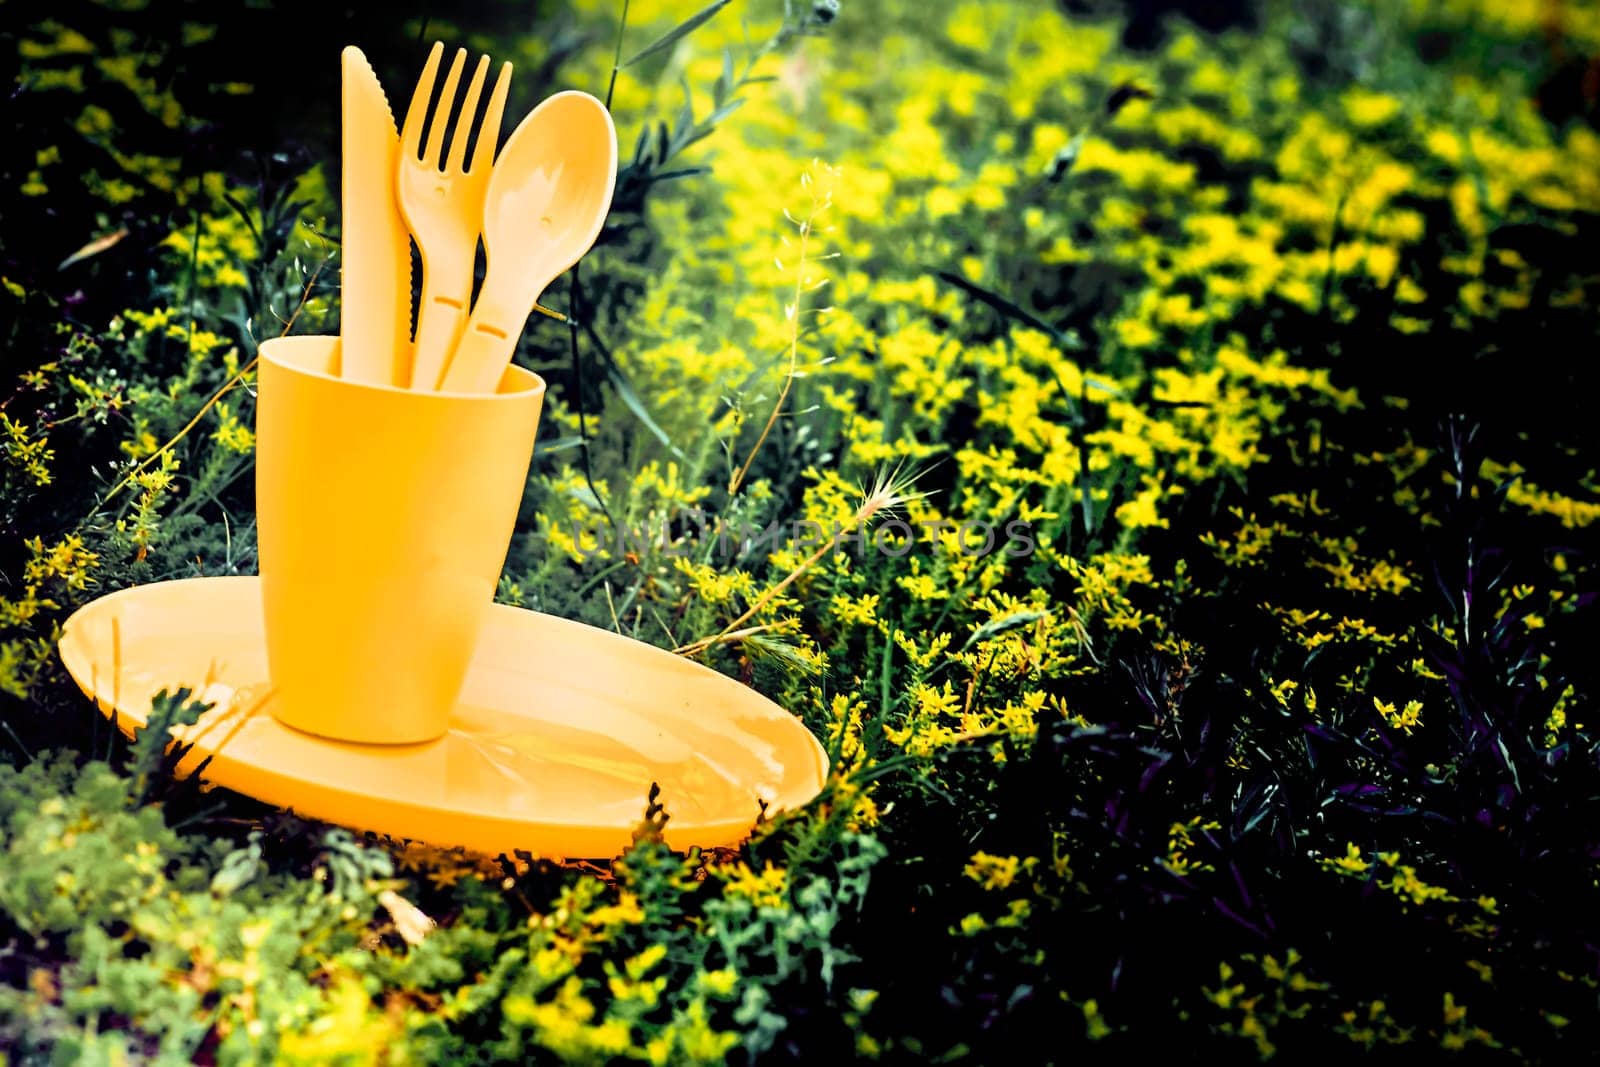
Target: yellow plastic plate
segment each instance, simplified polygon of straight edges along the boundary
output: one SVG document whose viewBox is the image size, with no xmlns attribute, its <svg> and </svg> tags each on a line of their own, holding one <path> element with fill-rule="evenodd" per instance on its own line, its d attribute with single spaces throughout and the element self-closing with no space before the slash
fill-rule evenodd
<svg viewBox="0 0 1600 1067">
<path fill-rule="evenodd" d="M 800 807 L 818 795 L 827 772 L 827 756 L 800 720 L 734 679 L 655 647 L 568 620 L 501 605 L 493 605 L 446 737 L 428 743 L 390 746 L 331 742 L 282 725 L 271 715 L 259 579 L 219 576 L 158 583 L 117 591 L 79 609 L 66 623 L 59 652 L 79 687 L 128 734 L 145 723 L 154 694 L 188 686 L 214 706 L 194 725 L 175 732 L 195 745 L 180 774 L 212 755 L 204 779 L 310 817 L 441 846 L 460 846 L 493 855 L 520 849 L 555 858 L 611 857 L 628 846 L 654 782 L 670 816 L 665 837 L 675 848 L 732 846 L 750 833 L 764 800 L 773 810 Z"/>
</svg>

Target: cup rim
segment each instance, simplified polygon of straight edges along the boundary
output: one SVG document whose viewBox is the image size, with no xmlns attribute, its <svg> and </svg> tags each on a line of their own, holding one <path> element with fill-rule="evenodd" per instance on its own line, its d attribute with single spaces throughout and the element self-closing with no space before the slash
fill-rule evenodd
<svg viewBox="0 0 1600 1067">
<path fill-rule="evenodd" d="M 423 403 L 439 400 L 513 403 L 544 395 L 547 383 L 538 373 L 513 363 L 508 365 L 508 371 L 529 381 L 526 387 L 507 392 L 498 390 L 492 393 L 433 390 L 415 390 L 394 385 L 354 381 L 285 361 L 274 356 L 273 351 L 280 343 L 316 340 L 343 343 L 340 335 L 300 334 L 268 338 L 258 345 L 257 352 L 259 359 L 289 373 L 352 389 L 365 390 L 414 398 Z"/>
</svg>

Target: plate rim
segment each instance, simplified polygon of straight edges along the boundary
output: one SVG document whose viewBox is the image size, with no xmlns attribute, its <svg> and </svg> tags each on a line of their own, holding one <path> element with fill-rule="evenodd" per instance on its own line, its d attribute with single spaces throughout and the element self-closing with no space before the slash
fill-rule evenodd
<svg viewBox="0 0 1600 1067">
<path fill-rule="evenodd" d="M 767 811 L 795 810 L 813 801 L 825 789 L 832 763 L 818 736 L 797 716 L 761 692 L 702 663 L 680 657 L 669 650 L 592 625 L 545 612 L 493 602 L 493 615 L 525 625 L 525 616 L 537 617 L 539 625 L 580 631 L 582 639 L 602 642 L 629 655 L 691 667 L 710 684 L 739 687 L 743 701 L 763 707 L 771 719 L 802 735 L 813 761 L 814 780 L 805 799 L 787 803 L 775 797 Z M 106 693 L 96 691 L 95 672 L 89 669 L 96 660 L 91 640 L 83 634 L 87 619 L 121 601 L 152 595 L 153 590 L 187 586 L 259 588 L 260 575 L 199 575 L 138 584 L 106 593 L 77 607 L 63 623 L 56 647 L 63 666 L 97 711 L 128 735 L 145 724 Z M 535 833 L 541 830 L 598 836 L 628 834 L 639 824 L 637 819 L 627 824 L 540 817 L 525 819 L 485 810 L 458 811 L 394 796 L 383 797 L 379 803 L 390 812 L 419 812 L 432 819 L 444 814 L 508 830 L 514 827 Z M 285 785 L 313 782 L 319 796 L 372 801 L 372 794 L 319 779 L 297 778 L 268 763 L 244 762 L 227 753 L 226 719 L 218 717 L 214 728 L 224 728 L 220 746 L 208 748 L 200 742 L 184 763 L 210 758 L 212 771 L 221 763 L 265 775 Z M 759 798 L 753 798 L 755 810 L 748 819 L 694 822 L 669 810 L 668 837 L 723 831 L 723 836 L 741 826 L 747 836 L 761 818 Z M 323 738 L 272 720 L 276 727 L 312 745 L 336 747 L 359 757 L 363 748 L 401 751 L 440 743 L 435 741 L 398 745 L 366 745 Z M 301 805 L 271 803 L 335 824 L 350 825 L 350 821 L 323 816 Z M 205 778 L 248 797 L 254 795 L 206 773 Z M 402 839 L 423 840 L 380 831 Z M 182 777 L 195 773 L 192 767 Z"/>
</svg>

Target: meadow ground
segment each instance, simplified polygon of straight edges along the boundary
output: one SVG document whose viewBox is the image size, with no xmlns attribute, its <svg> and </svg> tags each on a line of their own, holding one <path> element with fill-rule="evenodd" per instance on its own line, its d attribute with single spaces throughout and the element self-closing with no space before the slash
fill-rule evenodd
<svg viewBox="0 0 1600 1067">
<path fill-rule="evenodd" d="M 1156 1050 L 1179 1057 L 1588 1060 L 1600 1046 L 1600 755 L 1595 742 L 1596 298 L 1600 280 L 1600 8 L 1591 0 L 1343 0 L 1206 8 L 1208 26 L 1143 3 L 740 0 L 652 49 L 695 4 L 636 0 L 618 45 L 620 2 L 320 7 L 293 0 L 230 11 L 163 1 L 11 5 L 0 54 L 14 80 L 0 165 L 0 327 L 7 337 L 0 430 L 0 1062 L 765 1061 L 832 1058 L 1095 1062 Z M 661 839 L 672 809 L 641 793 L 635 846 L 611 861 L 475 856 L 355 835 L 176 778 L 154 730 L 126 743 L 84 701 L 54 652 L 61 620 L 91 598 L 140 582 L 254 571 L 254 357 L 262 337 L 338 330 L 338 48 L 359 42 L 398 101 L 433 37 L 515 61 L 514 116 L 559 87 L 611 91 L 624 163 L 607 229 L 586 262 L 545 296 L 582 326 L 533 319 L 517 356 L 550 381 L 541 437 L 498 599 L 626 633 L 740 678 L 795 713 L 827 746 L 833 773 L 815 804 L 765 820 L 737 851 L 676 854 Z M 199 710 L 177 697 L 153 709 L 168 724 Z"/>
</svg>

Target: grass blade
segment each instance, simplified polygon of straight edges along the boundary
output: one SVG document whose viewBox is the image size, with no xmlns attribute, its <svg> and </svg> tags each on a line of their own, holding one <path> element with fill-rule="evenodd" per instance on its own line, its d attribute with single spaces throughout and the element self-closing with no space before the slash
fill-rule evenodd
<svg viewBox="0 0 1600 1067">
<path fill-rule="evenodd" d="M 602 347 L 607 380 L 624 404 L 657 439 L 680 461 L 687 462 L 687 458 L 650 414 L 609 351 Z"/>
<path fill-rule="evenodd" d="M 1046 334 L 1063 350 L 1073 350 L 1080 347 L 1075 340 L 1015 303 L 960 276 L 949 271 L 935 270 L 934 274 L 943 281 L 954 286 L 1003 315 Z"/>
<path fill-rule="evenodd" d="M 559 437 L 546 441 L 537 442 L 534 454 L 538 456 L 585 446 L 585 438 L 577 435 Z"/>
<path fill-rule="evenodd" d="M 692 16 L 621 64 L 619 69 L 624 69 L 633 65 L 672 46 L 716 15 L 720 10 L 726 6 L 729 0 L 714 0 L 716 1 Z"/>
<path fill-rule="evenodd" d="M 1018 612 L 985 623 L 972 633 L 959 651 L 965 652 L 981 642 L 1013 629 L 1034 623 L 1047 616 L 1047 612 L 1034 610 Z"/>
</svg>

